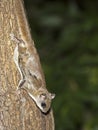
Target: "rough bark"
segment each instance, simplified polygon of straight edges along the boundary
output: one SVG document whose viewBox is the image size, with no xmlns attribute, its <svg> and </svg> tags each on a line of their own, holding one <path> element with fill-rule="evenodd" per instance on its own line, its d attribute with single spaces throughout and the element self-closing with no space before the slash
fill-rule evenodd
<svg viewBox="0 0 98 130">
<path fill-rule="evenodd" d="M 17 19 L 17 12 L 14 12 L 18 10 L 18 9 L 16 5 L 18 4 L 20 4 L 16 2 L 22 0 L 1 0 L 0 3 L 0 130 L 54 130 L 54 122 L 52 110 L 47 114 L 42 113 L 37 107 L 36 105 L 31 98 L 30 98 L 25 90 L 21 90 L 19 94 L 18 95 L 16 90 L 20 77 L 20 75 L 14 63 L 13 58 L 13 54 L 15 46 L 11 41 L 10 37 L 10 33 L 13 32 L 16 34 L 20 33 Z M 26 27 L 25 26 L 24 32 L 25 33 L 25 31 L 28 31 Z M 21 6 L 18 7 L 21 8 Z M 23 35 L 25 36 L 27 34 Z M 21 14 L 24 15 L 26 14 Z"/>
</svg>

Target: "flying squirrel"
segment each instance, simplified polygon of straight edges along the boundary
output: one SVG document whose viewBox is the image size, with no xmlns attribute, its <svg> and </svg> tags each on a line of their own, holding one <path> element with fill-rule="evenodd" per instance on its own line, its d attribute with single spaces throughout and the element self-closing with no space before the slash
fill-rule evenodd
<svg viewBox="0 0 98 130">
<path fill-rule="evenodd" d="M 55 96 L 55 94 L 50 93 L 46 88 L 44 78 L 42 75 L 43 75 L 43 72 L 42 72 L 40 63 L 39 58 L 37 55 L 37 53 L 34 49 L 33 44 L 27 46 L 23 40 L 22 39 L 18 39 L 14 34 L 12 34 L 10 35 L 11 39 L 12 40 L 16 42 L 16 46 L 14 50 L 14 57 L 13 55 L 14 61 L 15 63 L 21 76 L 21 80 L 19 81 L 18 88 L 19 89 L 21 88 L 26 90 L 31 98 L 33 99 L 38 107 L 42 112 L 46 113 L 50 110 L 51 106 L 51 102 L 52 100 Z"/>
</svg>

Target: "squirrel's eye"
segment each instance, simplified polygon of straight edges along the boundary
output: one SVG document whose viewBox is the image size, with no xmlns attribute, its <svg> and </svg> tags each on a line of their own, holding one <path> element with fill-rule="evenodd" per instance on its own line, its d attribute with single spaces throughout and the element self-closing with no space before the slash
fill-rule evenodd
<svg viewBox="0 0 98 130">
<path fill-rule="evenodd" d="M 46 104 L 45 103 L 41 103 L 41 105 L 44 109 L 46 106 Z"/>
</svg>

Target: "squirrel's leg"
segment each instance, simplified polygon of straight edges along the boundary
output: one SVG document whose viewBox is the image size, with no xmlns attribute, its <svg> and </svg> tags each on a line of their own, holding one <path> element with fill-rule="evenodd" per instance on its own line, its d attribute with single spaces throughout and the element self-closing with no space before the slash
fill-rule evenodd
<svg viewBox="0 0 98 130">
<path fill-rule="evenodd" d="M 10 35 L 11 39 L 12 40 L 16 42 L 16 46 L 14 51 L 14 55 L 13 58 L 16 65 L 20 74 L 21 78 L 21 79 L 18 84 L 18 88 L 17 89 L 22 87 L 25 82 L 25 77 L 23 73 L 21 66 L 20 68 L 19 57 L 19 52 L 20 54 L 19 49 L 19 45 L 21 42 L 21 40 L 20 40 L 13 35 L 15 34 L 12 34 Z"/>
</svg>

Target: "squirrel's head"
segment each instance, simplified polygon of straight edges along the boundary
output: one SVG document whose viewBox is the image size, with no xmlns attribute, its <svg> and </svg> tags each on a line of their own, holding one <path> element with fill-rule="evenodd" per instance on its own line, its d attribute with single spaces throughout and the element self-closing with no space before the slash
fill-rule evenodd
<svg viewBox="0 0 98 130">
<path fill-rule="evenodd" d="M 42 112 L 47 113 L 49 110 L 51 106 L 51 102 L 53 98 L 54 100 L 55 94 L 49 93 L 46 89 L 42 88 L 40 88 L 38 89 L 33 91 L 33 93 L 30 93 L 30 90 L 29 93 L 30 97 L 34 100 L 36 104 L 40 109 Z"/>
</svg>

